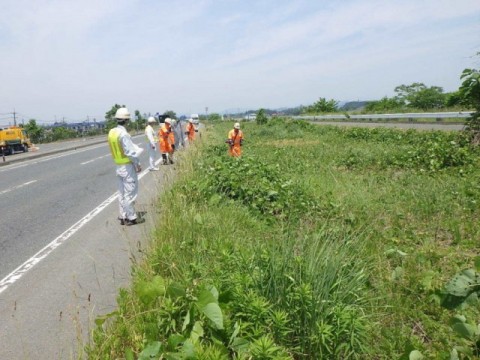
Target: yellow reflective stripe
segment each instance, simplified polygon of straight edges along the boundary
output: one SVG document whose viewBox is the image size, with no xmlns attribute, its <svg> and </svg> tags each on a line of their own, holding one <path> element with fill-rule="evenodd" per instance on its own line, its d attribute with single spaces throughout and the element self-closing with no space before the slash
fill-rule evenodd
<svg viewBox="0 0 480 360">
<path fill-rule="evenodd" d="M 115 128 L 111 129 L 108 135 L 108 141 L 110 149 L 114 162 L 119 165 L 127 164 L 131 162 L 129 158 L 125 155 L 121 146 L 120 145 L 119 136 L 120 138 L 120 130 Z"/>
</svg>

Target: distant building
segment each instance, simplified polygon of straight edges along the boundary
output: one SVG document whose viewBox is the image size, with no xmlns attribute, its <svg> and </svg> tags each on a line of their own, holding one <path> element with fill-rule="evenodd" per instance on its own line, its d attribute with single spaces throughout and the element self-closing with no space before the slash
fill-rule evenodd
<svg viewBox="0 0 480 360">
<path fill-rule="evenodd" d="M 48 128 L 55 128 L 62 127 L 73 130 L 79 133 L 84 133 L 93 130 L 104 130 L 106 126 L 106 122 L 104 121 L 96 122 L 98 121 L 84 121 L 82 122 L 71 123 L 61 122 L 56 122 L 52 125 L 46 126 Z"/>
</svg>

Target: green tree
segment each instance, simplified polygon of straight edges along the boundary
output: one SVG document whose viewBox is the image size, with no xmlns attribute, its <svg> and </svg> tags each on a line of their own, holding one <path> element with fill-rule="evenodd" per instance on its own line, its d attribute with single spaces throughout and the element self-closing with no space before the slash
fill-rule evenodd
<svg viewBox="0 0 480 360">
<path fill-rule="evenodd" d="M 338 109 L 338 102 L 332 99 L 330 100 L 326 100 L 326 98 L 319 98 L 319 100 L 312 105 L 307 107 L 306 109 L 307 113 L 312 113 L 316 114 L 321 113 L 329 113 L 336 112 Z"/>
<path fill-rule="evenodd" d="M 222 118 L 220 114 L 216 113 L 211 113 L 213 114 L 209 114 L 208 119 L 210 121 L 218 122 L 222 120 Z"/>
<path fill-rule="evenodd" d="M 147 118 L 142 116 L 142 115 L 139 110 L 135 110 L 135 121 L 134 119 L 135 124 L 134 125 L 137 130 L 145 128 L 147 122 Z"/>
<path fill-rule="evenodd" d="M 401 109 L 404 106 L 404 102 L 398 98 L 391 98 L 385 97 L 380 100 L 372 101 L 367 102 L 365 109 L 368 112 L 381 112 L 392 111 Z"/>
<path fill-rule="evenodd" d="M 168 111 L 165 111 L 163 115 L 164 115 L 164 118 L 168 117 L 172 119 L 176 119 L 176 114 L 175 112 L 171 110 L 166 110 Z"/>
<path fill-rule="evenodd" d="M 475 134 L 473 140 L 475 144 L 480 144 L 480 70 L 476 69 L 465 69 L 462 73 L 461 78 L 463 81 L 460 87 L 459 91 L 461 95 L 463 104 L 470 107 L 476 111 L 472 115 L 467 122 L 467 129 Z"/>
<path fill-rule="evenodd" d="M 25 124 L 24 128 L 26 131 L 32 143 L 37 143 L 41 142 L 44 138 L 44 128 L 40 126 L 38 126 L 35 119 L 30 119 L 27 124 Z"/>
<path fill-rule="evenodd" d="M 455 107 L 461 106 L 462 104 L 462 97 L 459 90 L 454 92 L 446 93 L 445 96 L 445 106 L 450 108 Z"/>
<path fill-rule="evenodd" d="M 268 122 L 268 118 L 264 109 L 262 108 L 257 112 L 256 119 L 257 124 L 261 124 L 259 125 L 265 124 Z"/>
<path fill-rule="evenodd" d="M 50 130 L 47 134 L 46 141 L 49 142 L 53 142 L 77 137 L 78 133 L 74 130 L 66 128 L 67 127 L 59 126 L 61 127 L 56 127 Z"/>
<path fill-rule="evenodd" d="M 443 88 L 436 86 L 427 87 L 424 83 L 413 83 L 410 85 L 403 85 L 397 86 L 394 90 L 397 94 L 397 99 L 402 102 L 403 102 L 410 108 L 425 110 L 436 109 L 443 108 L 445 103 L 445 95 L 443 92 Z"/>
</svg>

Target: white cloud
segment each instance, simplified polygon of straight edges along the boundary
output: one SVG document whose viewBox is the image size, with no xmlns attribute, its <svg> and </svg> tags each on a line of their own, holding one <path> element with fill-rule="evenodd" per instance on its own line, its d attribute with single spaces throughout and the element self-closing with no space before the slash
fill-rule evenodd
<svg viewBox="0 0 480 360">
<path fill-rule="evenodd" d="M 170 1 L 87 0 L 81 1 L 41 0 L 33 2 L 24 0 L 4 0 L 0 25 L 1 113 L 15 108 L 32 117 L 50 120 L 56 115 L 72 119 L 82 119 L 89 115 L 101 116 L 117 101 L 146 112 L 172 109 L 179 113 L 198 112 L 208 105 L 210 113 L 228 108 L 293 106 L 312 102 L 321 96 L 341 100 L 378 98 L 392 93 L 395 86 L 416 81 L 444 87 L 448 92 L 457 89 L 462 68 L 475 66 L 472 56 L 480 49 L 480 2 L 476 0 L 451 0 L 398 1 L 356 0 L 319 2 L 278 0 L 274 1 Z"/>
</svg>

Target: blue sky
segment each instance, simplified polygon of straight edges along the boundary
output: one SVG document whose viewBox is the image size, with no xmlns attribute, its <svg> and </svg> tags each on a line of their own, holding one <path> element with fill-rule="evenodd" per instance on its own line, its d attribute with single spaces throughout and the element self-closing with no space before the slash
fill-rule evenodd
<svg viewBox="0 0 480 360">
<path fill-rule="evenodd" d="M 150 1 L 120 0 L 0 0 L 2 7 L 0 18 L 0 125 L 10 122 L 12 110 L 19 113 L 19 120 L 34 118 L 43 123 L 56 120 L 81 121 L 90 118 L 103 119 L 104 114 L 115 103 L 125 104 L 131 111 L 138 109 L 143 113 L 172 110 L 179 114 L 214 112 L 222 113 L 239 109 L 277 108 L 311 104 L 321 97 L 338 101 L 371 100 L 394 95 L 395 86 L 417 82 L 443 87 L 446 92 L 458 89 L 463 68 L 480 68 L 480 57 L 475 55 L 480 49 L 480 0 L 308 0 L 215 1 L 211 0 Z"/>
</svg>

